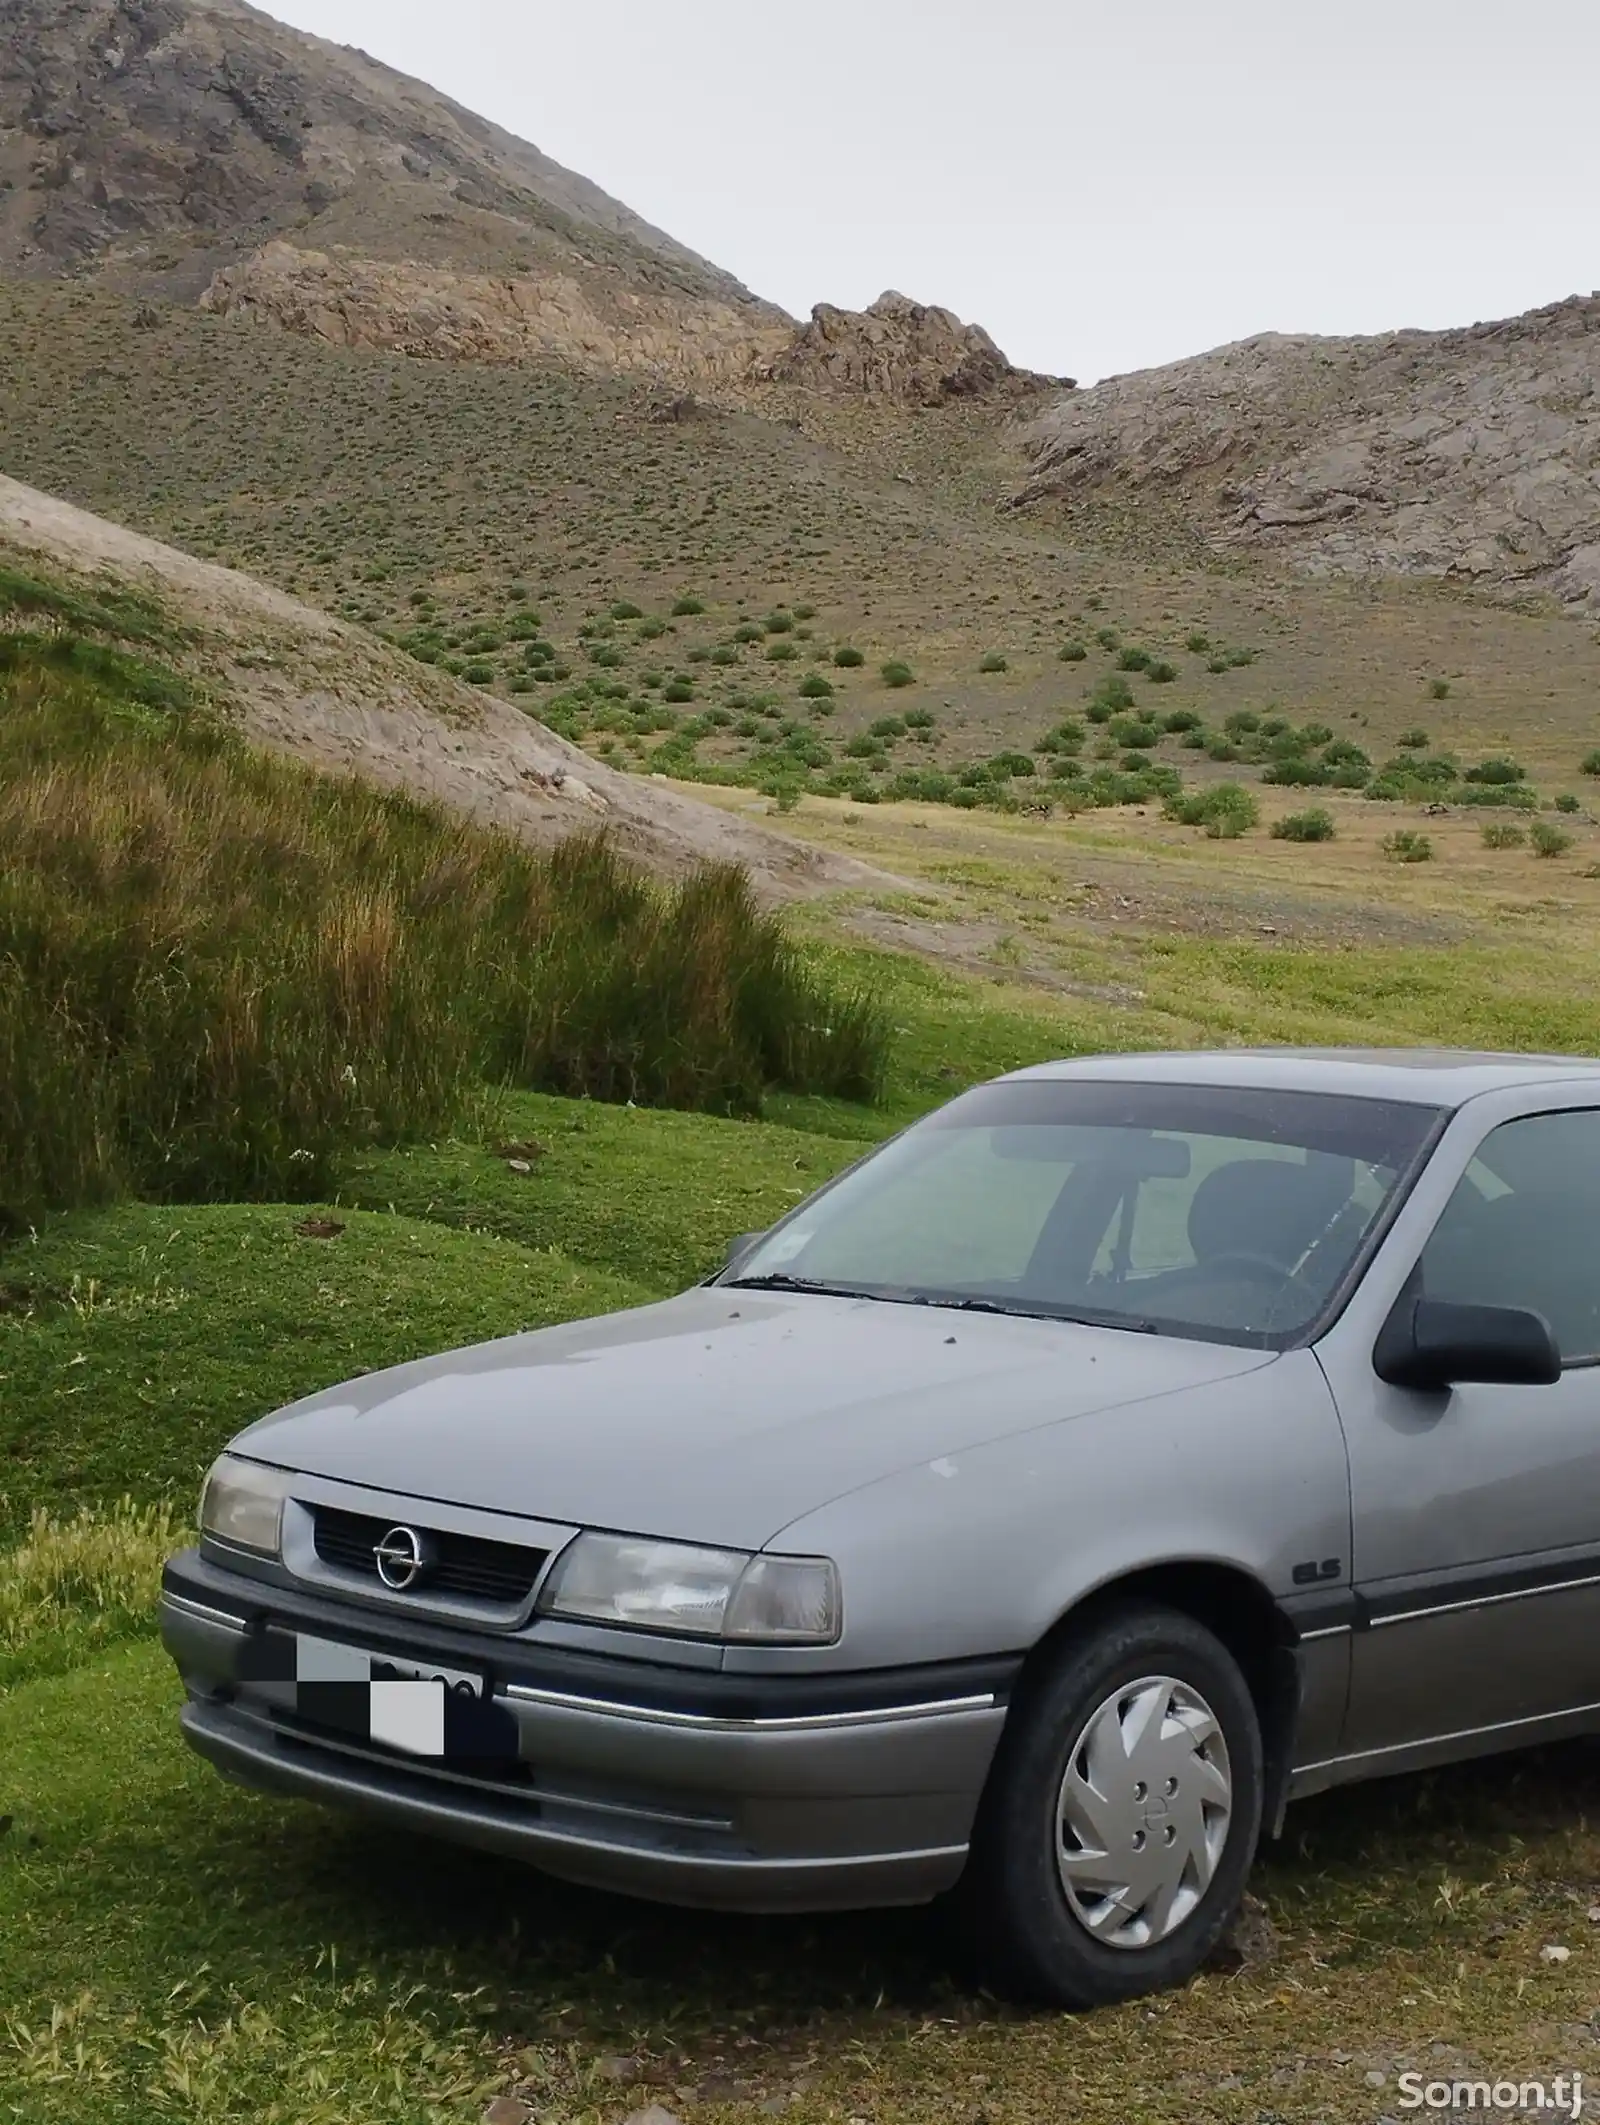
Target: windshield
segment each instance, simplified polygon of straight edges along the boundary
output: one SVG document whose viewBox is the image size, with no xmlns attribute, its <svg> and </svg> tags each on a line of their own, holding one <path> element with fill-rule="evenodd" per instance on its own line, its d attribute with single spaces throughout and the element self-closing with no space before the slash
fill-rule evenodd
<svg viewBox="0 0 1600 2125">
<path fill-rule="evenodd" d="M 1037 1079 L 980 1087 L 928 1118 L 813 1198 L 740 1260 L 724 1281 L 1076 1319 L 1131 1329 L 1282 1348 L 1324 1313 L 1367 1237 L 1428 1140 L 1438 1111 L 1422 1105 L 1307 1093 L 1147 1083 Z"/>
</svg>

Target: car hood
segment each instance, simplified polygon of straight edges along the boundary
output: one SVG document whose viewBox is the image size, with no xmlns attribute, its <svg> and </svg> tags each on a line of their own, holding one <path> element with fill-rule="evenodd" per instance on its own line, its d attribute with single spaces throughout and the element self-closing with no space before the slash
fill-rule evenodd
<svg viewBox="0 0 1600 2125">
<path fill-rule="evenodd" d="M 994 1439 L 1241 1373 L 1271 1361 L 1271 1353 L 1132 1332 L 873 1301 L 704 1287 L 660 1304 L 468 1348 L 365 1377 L 296 1404 L 248 1429 L 235 1444 L 241 1452 L 289 1469 L 407 1495 L 544 1519 L 754 1549 L 772 1541 L 787 1524 L 859 1486 Z"/>
</svg>

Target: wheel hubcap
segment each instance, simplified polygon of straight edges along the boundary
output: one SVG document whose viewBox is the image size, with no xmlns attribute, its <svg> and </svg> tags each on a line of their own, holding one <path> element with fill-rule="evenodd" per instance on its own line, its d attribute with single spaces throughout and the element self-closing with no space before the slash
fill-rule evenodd
<svg viewBox="0 0 1600 2125">
<path fill-rule="evenodd" d="M 1220 1722 L 1198 1690 L 1171 1677 L 1147 1677 L 1121 1687 L 1090 1715 L 1069 1753 L 1057 1810 L 1057 1864 L 1063 1888 L 1074 1915 L 1097 1940 L 1116 1948 L 1142 1949 L 1162 1941 L 1183 1923 L 1206 1894 L 1226 1845 L 1232 1810 L 1231 1770 Z"/>
</svg>

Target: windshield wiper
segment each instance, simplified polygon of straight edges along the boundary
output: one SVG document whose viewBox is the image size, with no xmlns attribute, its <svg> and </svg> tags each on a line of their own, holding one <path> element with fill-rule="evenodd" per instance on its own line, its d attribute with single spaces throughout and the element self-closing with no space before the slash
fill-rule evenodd
<svg viewBox="0 0 1600 2125">
<path fill-rule="evenodd" d="M 722 1279 L 718 1288 L 730 1289 L 763 1289 L 848 1297 L 873 1300 L 881 1299 L 886 1295 L 872 1290 L 835 1284 L 822 1280 L 802 1277 L 783 1272 L 775 1272 L 754 1276 Z"/>
<path fill-rule="evenodd" d="M 1070 1310 L 1042 1304 L 1033 1306 L 980 1297 L 960 1296 L 941 1297 L 918 1295 L 914 1302 L 941 1309 L 979 1312 L 1014 1317 L 1040 1319 L 1076 1325 L 1093 1325 L 1146 1334 L 1162 1333 L 1157 1323 L 1143 1318 L 1093 1310 Z"/>
</svg>

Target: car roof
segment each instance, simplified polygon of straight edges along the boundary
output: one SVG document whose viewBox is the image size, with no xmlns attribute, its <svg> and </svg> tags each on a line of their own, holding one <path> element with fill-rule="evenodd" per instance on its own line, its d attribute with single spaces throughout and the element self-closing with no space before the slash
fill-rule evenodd
<svg viewBox="0 0 1600 2125">
<path fill-rule="evenodd" d="M 1487 1092 L 1561 1082 L 1593 1082 L 1600 1093 L 1600 1060 L 1558 1055 L 1523 1055 L 1451 1048 L 1335 1048 L 1255 1047 L 1165 1052 L 1110 1054 L 1059 1060 L 1011 1073 L 1005 1081 L 1072 1079 L 1309 1091 L 1386 1100 L 1451 1109 Z"/>
</svg>

